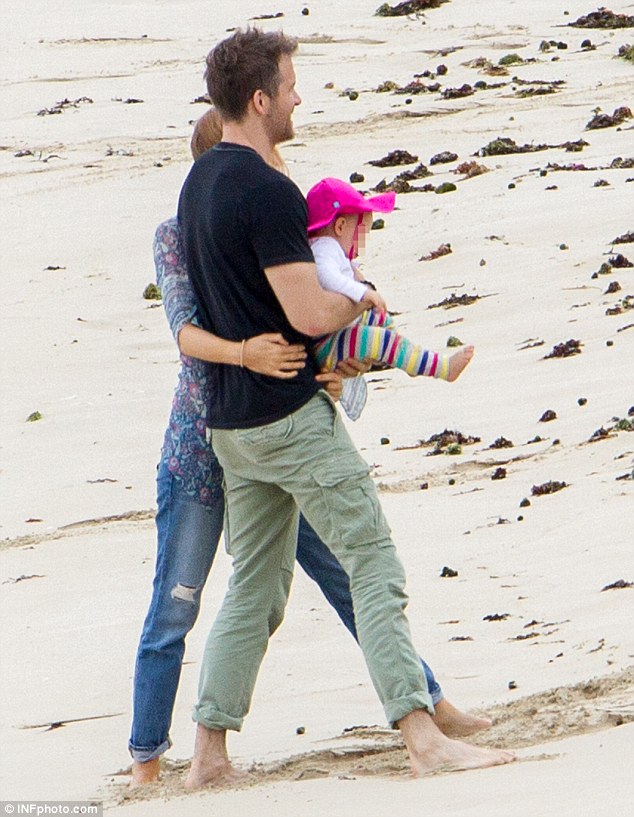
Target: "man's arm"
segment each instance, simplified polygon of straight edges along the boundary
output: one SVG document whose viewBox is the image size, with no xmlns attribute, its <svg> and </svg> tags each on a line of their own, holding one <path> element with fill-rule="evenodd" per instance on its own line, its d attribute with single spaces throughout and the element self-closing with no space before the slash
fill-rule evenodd
<svg viewBox="0 0 634 817">
<path fill-rule="evenodd" d="M 326 291 L 320 286 L 314 263 L 299 262 L 272 267 L 265 269 L 266 276 L 291 325 L 298 331 L 310 336 L 318 336 L 336 331 L 351 322 L 371 305 L 364 300 L 356 304 L 343 295 Z"/>
</svg>

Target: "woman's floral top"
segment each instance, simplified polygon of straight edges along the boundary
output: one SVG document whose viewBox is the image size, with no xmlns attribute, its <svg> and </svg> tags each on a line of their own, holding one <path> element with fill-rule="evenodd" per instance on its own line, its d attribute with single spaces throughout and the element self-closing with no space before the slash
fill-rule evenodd
<svg viewBox="0 0 634 817">
<path fill-rule="evenodd" d="M 210 444 L 206 441 L 206 424 L 207 408 L 211 395 L 208 373 L 211 364 L 181 355 L 182 363 L 162 450 L 161 462 L 166 464 L 170 472 L 181 481 L 184 490 L 203 505 L 210 506 L 222 493 L 222 470 Z M 177 219 L 173 217 L 160 224 L 156 231 L 154 241 L 154 255 L 157 283 L 161 290 L 165 311 L 174 339 L 186 323 L 198 324 L 195 299 L 187 274 Z"/>
</svg>

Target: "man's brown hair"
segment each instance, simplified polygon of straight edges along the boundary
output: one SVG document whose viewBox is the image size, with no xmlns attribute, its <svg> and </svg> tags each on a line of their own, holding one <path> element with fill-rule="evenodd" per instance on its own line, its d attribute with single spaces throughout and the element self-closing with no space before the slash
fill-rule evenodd
<svg viewBox="0 0 634 817">
<path fill-rule="evenodd" d="M 280 81 L 279 62 L 282 56 L 291 56 L 297 49 L 297 40 L 278 31 L 264 32 L 254 27 L 250 27 L 244 30 L 238 30 L 230 37 L 219 43 L 207 56 L 205 78 L 210 98 L 223 119 L 240 123 L 246 114 L 249 102 L 257 90 L 261 90 L 270 97 L 274 97 L 277 93 Z"/>
</svg>

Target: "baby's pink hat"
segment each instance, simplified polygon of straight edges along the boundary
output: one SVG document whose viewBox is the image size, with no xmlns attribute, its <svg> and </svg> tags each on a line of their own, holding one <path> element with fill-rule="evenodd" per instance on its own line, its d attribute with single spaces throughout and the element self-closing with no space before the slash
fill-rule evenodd
<svg viewBox="0 0 634 817">
<path fill-rule="evenodd" d="M 336 216 L 347 214 L 361 214 L 367 212 L 376 212 L 387 213 L 393 211 L 395 204 L 395 192 L 388 192 L 367 198 L 349 184 L 336 178 L 325 178 L 320 181 L 309 190 L 306 197 L 308 209 L 308 233 L 313 232 L 331 223 Z"/>
</svg>

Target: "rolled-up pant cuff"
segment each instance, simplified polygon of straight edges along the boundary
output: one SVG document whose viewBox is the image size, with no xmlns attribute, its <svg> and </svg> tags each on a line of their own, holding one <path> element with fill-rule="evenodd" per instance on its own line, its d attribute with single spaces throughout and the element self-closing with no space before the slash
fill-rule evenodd
<svg viewBox="0 0 634 817">
<path fill-rule="evenodd" d="M 130 754 L 135 762 L 142 763 L 148 762 L 158 757 L 167 751 L 172 746 L 172 742 L 169 738 L 156 748 L 140 748 L 129 745 L 128 747 Z"/>
<path fill-rule="evenodd" d="M 438 690 L 432 693 L 431 694 L 432 702 L 434 706 L 435 707 L 440 701 L 444 699 L 444 695 L 441 689 L 438 689 Z"/>
<path fill-rule="evenodd" d="M 192 717 L 194 721 L 204 726 L 209 729 L 218 730 L 241 731 L 244 719 L 229 716 L 210 707 L 205 705 L 197 705 L 194 709 Z"/>
<path fill-rule="evenodd" d="M 416 692 L 409 695 L 385 703 L 384 707 L 387 719 L 392 728 L 397 728 L 398 721 L 415 710 L 421 709 L 427 711 L 430 715 L 434 715 L 434 707 L 431 698 L 428 693 L 420 692 Z"/>
</svg>

